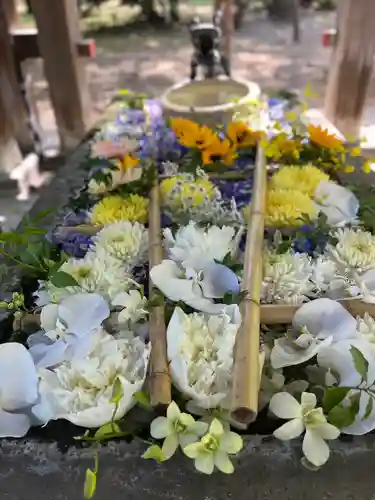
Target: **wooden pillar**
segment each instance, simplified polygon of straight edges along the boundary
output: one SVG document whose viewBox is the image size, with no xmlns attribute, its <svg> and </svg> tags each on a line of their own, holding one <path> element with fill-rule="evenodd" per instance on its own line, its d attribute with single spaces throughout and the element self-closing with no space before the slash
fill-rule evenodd
<svg viewBox="0 0 375 500">
<path fill-rule="evenodd" d="M 232 55 L 232 44 L 234 28 L 234 0 L 223 0 L 222 6 L 223 10 L 223 21 L 222 25 L 223 39 L 223 50 L 231 69 Z"/>
<path fill-rule="evenodd" d="M 6 17 L 8 26 L 14 26 L 18 23 L 19 19 L 19 17 L 17 9 L 16 0 L 3 0 Z"/>
<path fill-rule="evenodd" d="M 339 25 L 337 43 L 332 56 L 325 99 L 325 115 L 349 140 L 354 141 L 359 138 L 361 122 L 367 93 L 371 79 L 375 49 L 375 0 L 341 0 L 338 22 Z"/>
<path fill-rule="evenodd" d="M 12 45 L 12 40 L 9 34 L 7 19 L 4 7 L 4 0 L 0 0 L 0 86 L 1 111 L 3 123 L 1 125 L 3 133 L 8 137 L 10 130 L 23 150 L 28 151 L 33 148 L 32 136 L 28 126 L 27 113 L 22 96 L 15 69 L 15 63 Z"/>
<path fill-rule="evenodd" d="M 53 0 L 53 9 L 51 5 L 51 0 L 31 0 L 31 5 L 36 21 L 38 32 L 38 41 L 40 52 L 44 60 L 45 73 L 49 86 L 50 95 L 56 118 L 62 149 L 69 149 L 75 147 L 83 137 L 90 125 L 90 112 L 88 90 L 86 82 L 84 63 L 79 57 L 76 44 L 80 39 L 78 9 L 76 0 Z"/>
</svg>

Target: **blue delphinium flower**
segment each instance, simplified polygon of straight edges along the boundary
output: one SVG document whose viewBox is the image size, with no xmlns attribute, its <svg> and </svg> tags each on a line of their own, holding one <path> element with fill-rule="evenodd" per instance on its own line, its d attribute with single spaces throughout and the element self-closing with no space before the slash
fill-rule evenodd
<svg viewBox="0 0 375 500">
<path fill-rule="evenodd" d="M 88 220 L 88 215 L 86 210 L 80 210 L 76 212 L 71 211 L 66 214 L 63 221 L 63 225 L 66 226 L 74 226 L 86 223 Z"/>
<path fill-rule="evenodd" d="M 78 233 L 70 233 L 66 235 L 56 235 L 54 238 L 55 242 L 60 246 L 61 250 L 68 254 L 70 256 L 76 258 L 83 258 L 89 249 L 93 244 L 91 236 Z"/>
<path fill-rule="evenodd" d="M 230 181 L 223 179 L 213 179 L 213 181 L 219 189 L 221 193 L 223 200 L 229 202 L 234 198 L 238 208 L 241 208 L 245 206 L 249 203 L 251 199 L 252 187 L 252 179 L 250 176 L 249 179 L 243 180 L 237 180 Z"/>
</svg>

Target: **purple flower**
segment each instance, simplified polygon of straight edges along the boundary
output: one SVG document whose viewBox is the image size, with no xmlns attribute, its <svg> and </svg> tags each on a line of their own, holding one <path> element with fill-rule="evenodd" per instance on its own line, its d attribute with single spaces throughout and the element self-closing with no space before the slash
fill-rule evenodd
<svg viewBox="0 0 375 500">
<path fill-rule="evenodd" d="M 93 244 L 91 236 L 82 234 L 77 232 L 78 233 L 60 234 L 55 234 L 53 238 L 56 244 L 66 253 L 70 256 L 76 258 L 83 258 L 89 249 Z"/>
<path fill-rule="evenodd" d="M 76 212 L 71 211 L 66 214 L 63 221 L 63 225 L 66 226 L 74 226 L 86 223 L 88 219 L 88 215 L 86 210 L 80 210 Z"/>
<path fill-rule="evenodd" d="M 213 183 L 214 182 L 219 189 L 222 195 L 223 201 L 231 201 L 233 197 L 236 202 L 238 208 L 241 208 L 249 203 L 251 199 L 252 187 L 252 179 L 250 176 L 249 179 L 236 181 L 237 180 L 232 180 L 214 179 Z"/>
</svg>

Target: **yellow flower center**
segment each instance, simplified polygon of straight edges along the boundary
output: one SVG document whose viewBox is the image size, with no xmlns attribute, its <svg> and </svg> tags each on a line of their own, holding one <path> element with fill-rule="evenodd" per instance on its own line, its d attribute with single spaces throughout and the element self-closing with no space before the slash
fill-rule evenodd
<svg viewBox="0 0 375 500">
<path fill-rule="evenodd" d="M 214 436 L 210 434 L 206 434 L 208 435 L 203 436 L 201 440 L 202 443 L 205 449 L 211 453 L 217 451 L 219 448 L 219 443 L 218 439 Z"/>
</svg>

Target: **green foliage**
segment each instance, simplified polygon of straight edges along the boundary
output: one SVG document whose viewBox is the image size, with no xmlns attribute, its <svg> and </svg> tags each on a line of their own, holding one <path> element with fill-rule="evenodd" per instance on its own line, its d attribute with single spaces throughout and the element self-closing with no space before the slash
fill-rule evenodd
<svg viewBox="0 0 375 500">
<path fill-rule="evenodd" d="M 87 500 L 91 500 L 93 497 L 96 491 L 97 478 L 97 474 L 96 471 L 87 468 L 86 473 L 84 487 L 84 499 Z"/>
<path fill-rule="evenodd" d="M 329 413 L 331 410 L 342 402 L 348 394 L 350 390 L 350 387 L 331 387 L 326 390 L 323 399 L 323 407 L 325 413 Z"/>
<path fill-rule="evenodd" d="M 123 387 L 120 379 L 118 377 L 114 383 L 112 395 L 110 402 L 116 404 L 114 405 L 118 405 L 120 401 L 123 397 L 124 396 Z M 114 414 L 113 418 L 116 415 Z"/>
<path fill-rule="evenodd" d="M 366 381 L 368 376 L 369 363 L 363 355 L 362 352 L 355 347 L 351 345 L 350 352 L 353 360 L 354 366 L 357 372 L 362 378 L 363 381 Z"/>
<path fill-rule="evenodd" d="M 59 288 L 63 288 L 73 286 L 79 286 L 78 282 L 69 274 L 62 271 L 58 271 L 49 276 L 49 280 L 55 287 Z"/>
<path fill-rule="evenodd" d="M 163 454 L 162 450 L 158 445 L 154 444 L 148 448 L 142 456 L 142 458 L 147 459 L 152 459 L 156 461 L 157 463 L 161 463 L 165 461 L 166 459 L 165 455 Z"/>
<path fill-rule="evenodd" d="M 134 397 L 137 403 L 142 407 L 147 410 L 151 410 L 152 408 L 149 396 L 145 392 L 139 391 L 141 392 L 136 392 L 134 395 Z"/>
</svg>

